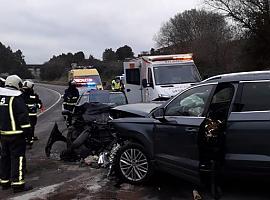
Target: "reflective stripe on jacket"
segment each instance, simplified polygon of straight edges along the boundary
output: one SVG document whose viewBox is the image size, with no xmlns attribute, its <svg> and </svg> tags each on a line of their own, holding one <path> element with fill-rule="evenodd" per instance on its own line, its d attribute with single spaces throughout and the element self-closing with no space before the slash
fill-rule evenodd
<svg viewBox="0 0 270 200">
<path fill-rule="evenodd" d="M 37 116 L 38 109 L 41 109 L 42 105 L 42 104 L 41 100 L 40 100 L 38 95 L 31 89 L 31 90 L 26 91 L 23 93 L 23 97 L 28 108 L 29 116 Z"/>
<path fill-rule="evenodd" d="M 19 134 L 23 133 L 23 130 L 30 127 L 28 112 L 26 105 L 22 96 L 1 96 L 1 93 L 0 96 L 0 131 L 1 135 L 10 135 Z"/>
</svg>

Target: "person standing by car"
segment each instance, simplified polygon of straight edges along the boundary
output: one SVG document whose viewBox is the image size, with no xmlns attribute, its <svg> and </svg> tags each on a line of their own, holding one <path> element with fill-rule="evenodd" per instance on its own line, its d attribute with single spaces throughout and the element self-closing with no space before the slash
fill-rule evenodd
<svg viewBox="0 0 270 200">
<path fill-rule="evenodd" d="M 210 187 L 212 195 L 217 199 L 221 196 L 222 192 L 221 190 L 222 176 L 221 176 L 224 165 L 225 159 L 225 152 L 226 138 L 225 133 L 227 120 L 230 106 L 234 92 L 234 88 L 232 84 L 224 84 L 219 85 L 216 90 L 211 103 L 208 111 L 207 116 L 201 128 L 201 130 L 198 136 L 199 155 L 200 165 L 199 163 L 200 169 L 201 180 L 204 185 Z"/>
<path fill-rule="evenodd" d="M 0 130 L 2 150 L 1 155 L 1 185 L 3 190 L 13 187 L 13 193 L 31 190 L 33 188 L 30 186 L 26 186 L 24 178 L 26 161 L 25 157 L 26 143 L 25 138 L 29 138 L 30 127 L 31 127 L 28 114 L 28 110 L 21 94 L 22 82 L 21 78 L 16 75 L 12 75 L 7 77 L 5 84 L 6 88 L 0 88 Z"/>
<path fill-rule="evenodd" d="M 64 110 L 67 110 L 69 112 L 67 117 L 67 121 L 68 127 L 71 124 L 72 120 L 72 113 L 75 106 L 78 100 L 79 96 L 79 92 L 77 88 L 76 87 L 76 82 L 74 80 L 70 80 L 72 81 L 69 81 L 69 86 L 65 91 L 63 98 L 64 98 L 63 105 Z"/>
<path fill-rule="evenodd" d="M 121 91 L 121 86 L 120 79 L 121 78 L 117 77 L 116 78 L 112 80 L 112 86 L 111 86 L 113 91 Z"/>
<path fill-rule="evenodd" d="M 125 92 L 125 86 L 122 79 L 121 81 L 120 79 L 120 90 L 121 92 Z"/>
<path fill-rule="evenodd" d="M 34 83 L 31 81 L 24 81 L 23 84 L 23 97 L 28 108 L 29 113 L 29 117 L 31 126 L 31 136 L 29 141 L 27 141 L 27 145 L 28 144 L 30 148 L 33 144 L 34 140 L 38 140 L 38 137 L 34 135 L 35 128 L 37 121 L 37 115 L 38 109 L 41 109 L 42 107 L 42 102 L 39 97 L 34 91 Z"/>
</svg>

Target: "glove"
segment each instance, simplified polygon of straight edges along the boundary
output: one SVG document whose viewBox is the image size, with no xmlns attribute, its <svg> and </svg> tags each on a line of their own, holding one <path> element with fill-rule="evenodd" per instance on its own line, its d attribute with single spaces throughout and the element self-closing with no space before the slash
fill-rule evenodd
<svg viewBox="0 0 270 200">
<path fill-rule="evenodd" d="M 45 110 L 45 107 L 43 105 L 40 110 L 42 112 L 46 111 Z"/>
</svg>

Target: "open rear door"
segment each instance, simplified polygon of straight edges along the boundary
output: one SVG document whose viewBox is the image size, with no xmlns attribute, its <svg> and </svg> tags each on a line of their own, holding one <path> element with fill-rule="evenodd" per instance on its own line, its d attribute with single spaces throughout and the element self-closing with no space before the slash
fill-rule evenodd
<svg viewBox="0 0 270 200">
<path fill-rule="evenodd" d="M 142 102 L 142 95 L 141 76 L 140 65 L 137 64 L 139 63 L 133 62 L 127 62 L 125 63 L 124 64 L 125 82 L 125 92 L 129 103 L 137 103 Z"/>
</svg>

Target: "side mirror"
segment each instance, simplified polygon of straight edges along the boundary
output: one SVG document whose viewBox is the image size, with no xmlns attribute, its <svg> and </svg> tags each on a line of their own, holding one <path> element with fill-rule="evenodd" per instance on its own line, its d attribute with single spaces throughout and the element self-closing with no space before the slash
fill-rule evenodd
<svg viewBox="0 0 270 200">
<path fill-rule="evenodd" d="M 142 84 L 143 88 L 146 88 L 147 86 L 147 79 L 142 79 Z"/>
<path fill-rule="evenodd" d="M 157 108 L 152 114 L 152 117 L 155 119 L 161 120 L 166 118 L 164 118 L 165 114 L 165 110 L 164 107 L 159 107 L 161 108 Z"/>
</svg>

